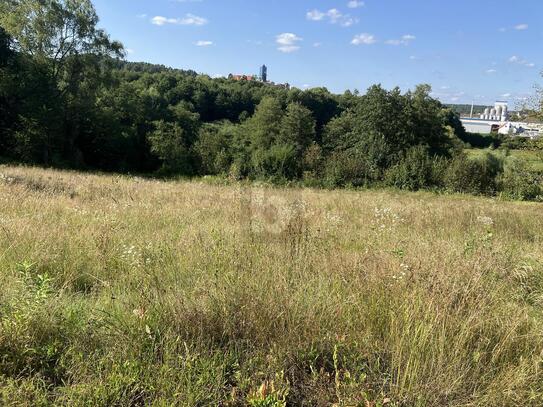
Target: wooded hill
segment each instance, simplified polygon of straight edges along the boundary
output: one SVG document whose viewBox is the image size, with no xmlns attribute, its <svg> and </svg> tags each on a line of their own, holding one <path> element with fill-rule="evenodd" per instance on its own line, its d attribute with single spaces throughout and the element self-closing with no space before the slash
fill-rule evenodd
<svg viewBox="0 0 543 407">
<path fill-rule="evenodd" d="M 408 189 L 445 188 L 464 192 L 493 193 L 498 190 L 496 177 L 503 169 L 488 156 L 486 162 L 468 163 L 462 152 L 465 133 L 457 114 L 430 96 L 431 88 L 425 84 L 403 94 L 399 89 L 385 90 L 380 85 L 373 86 L 364 94 L 348 91 L 341 95 L 333 94 L 323 87 L 303 91 L 296 88 L 288 89 L 254 81 L 235 81 L 157 65 L 123 62 L 123 47 L 97 28 L 98 18 L 90 0 L 65 1 L 56 0 L 47 2 L 8 1 L 0 4 L 0 155 L 20 162 L 95 170 L 182 175 L 228 175 L 235 178 L 257 178 L 278 182 L 301 180 L 312 185 L 332 186 L 384 184 Z M 451 168 L 459 168 L 458 179 L 450 180 Z"/>
</svg>

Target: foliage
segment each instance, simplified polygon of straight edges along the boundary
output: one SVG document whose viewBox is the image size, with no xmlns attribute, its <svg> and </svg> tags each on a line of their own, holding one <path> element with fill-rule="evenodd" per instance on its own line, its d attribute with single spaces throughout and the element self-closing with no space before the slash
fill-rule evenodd
<svg viewBox="0 0 543 407">
<path fill-rule="evenodd" d="M 464 133 L 463 135 L 459 135 L 459 138 L 473 148 L 497 148 L 501 146 L 504 140 L 504 136 L 497 134 L 491 134 L 485 135 L 477 133 Z"/>
<path fill-rule="evenodd" d="M 497 177 L 503 172 L 503 160 L 488 152 L 483 155 L 475 159 L 469 159 L 465 154 L 460 154 L 452 160 L 446 173 L 444 181 L 447 189 L 456 192 L 478 194 L 493 194 L 497 189 Z"/>
<path fill-rule="evenodd" d="M 503 142 L 501 143 L 501 147 L 513 150 L 517 150 L 526 149 L 531 147 L 532 141 L 529 139 L 522 137 L 515 137 L 509 136 L 504 138 Z"/>
<path fill-rule="evenodd" d="M 185 130 L 176 123 L 169 123 L 160 121 L 155 124 L 156 130 L 149 135 L 148 139 L 152 152 L 157 155 L 162 162 L 162 171 L 169 173 L 181 173 L 183 174 L 190 173 L 192 167 L 188 150 L 187 136 Z"/>
<path fill-rule="evenodd" d="M 233 162 L 232 140 L 237 130 L 235 126 L 229 122 L 219 122 L 217 123 L 211 123 L 203 125 L 198 135 L 194 148 L 199 163 L 200 173 L 203 175 L 208 175 L 227 174 Z"/>
<path fill-rule="evenodd" d="M 92 110 L 92 105 L 105 72 L 102 61 L 106 57 L 122 55 L 122 45 L 109 39 L 105 32 L 97 28 L 98 18 L 90 0 L 13 0 L 0 3 L 0 25 L 11 39 L 8 43 L 11 51 L 17 55 L 17 67 L 7 71 L 15 76 L 16 89 L 12 89 L 13 108 L 19 111 L 20 123 L 15 117 L 9 127 L 18 134 L 13 147 L 15 157 L 28 161 L 61 164 L 67 156 L 74 157 L 72 164 L 79 165 L 81 160 L 77 148 L 77 142 L 88 123 L 85 111 Z"/>
<path fill-rule="evenodd" d="M 388 185 L 406 189 L 441 188 L 447 183 L 449 190 L 493 194 L 500 191 L 495 177 L 498 173 L 483 162 L 476 162 L 460 157 L 464 141 L 474 145 L 499 144 L 501 139 L 480 139 L 466 133 L 456 112 L 432 98 L 429 85 L 421 85 L 403 94 L 398 88 L 387 90 L 378 85 L 370 87 L 364 95 L 357 91 L 336 95 L 323 88 L 303 90 L 254 81 L 237 81 L 225 78 L 213 78 L 193 72 L 144 63 L 130 63 L 122 60 L 122 45 L 112 40 L 98 25 L 98 17 L 90 0 L 12 0 L 0 3 L 0 147 L 4 159 L 63 167 L 178 176 L 229 176 L 234 179 L 261 179 L 274 182 L 301 181 L 314 186 L 357 186 Z M 520 141 L 506 139 L 505 144 L 514 147 Z M 452 174 L 443 170 L 450 161 Z M 470 180 L 471 170 L 479 175 Z M 525 148 L 533 148 L 532 143 L 526 143 Z"/>
<path fill-rule="evenodd" d="M 427 151 L 424 156 L 449 157 L 458 151 L 458 140 L 454 130 L 459 127 L 454 115 L 428 96 L 430 89 L 425 86 L 420 86 L 413 92 L 402 95 L 398 89 L 388 92 L 378 86 L 371 87 L 367 94 L 362 96 L 355 107 L 345 112 L 341 116 L 330 121 L 325 131 L 324 146 L 330 154 L 330 160 L 327 167 L 328 178 L 339 185 L 347 183 L 358 185 L 379 181 L 386 171 L 389 175 L 387 182 L 394 185 L 403 183 L 401 177 L 412 177 L 405 172 L 415 171 L 407 168 L 412 164 L 401 162 L 408 157 L 414 162 L 418 159 L 412 156 L 414 151 Z M 411 187 L 419 188 L 423 185 L 427 185 L 429 181 L 422 181 Z"/>
<path fill-rule="evenodd" d="M 543 199 L 543 174 L 529 169 L 526 163 L 517 159 L 513 159 L 505 166 L 505 170 L 501 178 L 503 195 L 510 199 L 523 200 L 539 200 Z"/>
<path fill-rule="evenodd" d="M 281 123 L 281 128 L 279 138 L 280 143 L 288 144 L 292 146 L 296 152 L 297 158 L 301 158 L 311 143 L 315 142 L 316 135 L 315 128 L 316 124 L 311 111 L 300 104 L 296 103 L 292 103 L 287 106 L 286 112 Z"/>
<path fill-rule="evenodd" d="M 436 158 L 432 158 L 428 153 L 427 149 L 421 146 L 417 146 L 408 150 L 405 157 L 398 164 L 388 169 L 385 175 L 385 184 L 402 189 L 414 191 L 439 185 L 441 180 L 440 175 L 436 168 L 441 162 Z"/>
<path fill-rule="evenodd" d="M 388 146 L 383 137 L 379 135 L 375 135 L 365 139 L 355 147 L 343 151 L 339 150 L 330 155 L 326 164 L 325 172 L 327 182 L 332 186 L 367 186 L 381 179 L 383 170 L 387 158 Z"/>
<path fill-rule="evenodd" d="M 470 104 L 447 104 L 446 107 L 450 109 L 456 113 L 460 116 L 469 116 L 472 110 L 472 105 Z M 485 105 L 474 105 L 473 108 L 473 113 L 476 118 L 479 115 L 484 113 L 484 110 L 488 107 Z"/>
</svg>

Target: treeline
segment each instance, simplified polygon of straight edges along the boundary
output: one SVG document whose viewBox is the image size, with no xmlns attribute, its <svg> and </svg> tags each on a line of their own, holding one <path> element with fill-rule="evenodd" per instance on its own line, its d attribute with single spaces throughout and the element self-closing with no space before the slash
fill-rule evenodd
<svg viewBox="0 0 543 407">
<path fill-rule="evenodd" d="M 499 190 L 502 165 L 489 156 L 483 161 L 468 160 L 462 152 L 466 135 L 457 114 L 430 96 L 430 86 L 423 85 L 402 95 L 399 89 L 387 90 L 375 85 L 362 95 L 348 91 L 338 96 L 323 88 L 306 90 L 281 88 L 259 82 L 228 80 L 149 64 L 124 62 L 122 46 L 96 27 L 98 19 L 90 0 L 31 2 L 21 0 L 0 2 L 0 155 L 17 161 L 47 165 L 115 171 L 191 176 L 202 175 L 222 175 L 236 178 L 262 179 L 275 182 L 298 181 L 321 186 L 363 186 L 381 184 L 407 189 L 444 188 L 462 192 L 493 193 Z"/>
<path fill-rule="evenodd" d="M 447 104 L 445 105 L 448 109 L 449 108 L 459 115 L 462 116 L 469 116 L 472 110 L 472 105 L 464 104 Z M 478 117 L 478 115 L 483 114 L 485 109 L 489 106 L 479 105 L 474 105 L 473 107 L 473 111 L 474 117 Z"/>
</svg>

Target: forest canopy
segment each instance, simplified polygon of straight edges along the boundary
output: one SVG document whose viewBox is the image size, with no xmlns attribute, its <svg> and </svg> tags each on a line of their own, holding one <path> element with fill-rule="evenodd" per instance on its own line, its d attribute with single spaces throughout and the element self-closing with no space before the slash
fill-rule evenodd
<svg viewBox="0 0 543 407">
<path fill-rule="evenodd" d="M 339 95 L 322 88 L 303 90 L 254 81 L 211 77 L 193 72 L 144 63 L 126 63 L 122 44 L 110 39 L 106 32 L 98 28 L 99 19 L 90 0 L 8 0 L 0 4 L 0 156 L 21 162 L 85 169 L 191 176 L 216 175 L 275 181 L 303 180 L 314 185 L 338 186 L 383 183 L 403 188 L 443 187 L 448 166 L 463 160 L 461 140 L 466 135 L 458 115 L 432 97 L 430 86 L 421 85 L 403 94 L 398 88 L 387 90 L 376 84 L 364 94 L 348 91 Z M 482 163 L 480 171 L 486 171 L 489 163 Z M 493 184 L 482 189 L 494 190 Z"/>
</svg>

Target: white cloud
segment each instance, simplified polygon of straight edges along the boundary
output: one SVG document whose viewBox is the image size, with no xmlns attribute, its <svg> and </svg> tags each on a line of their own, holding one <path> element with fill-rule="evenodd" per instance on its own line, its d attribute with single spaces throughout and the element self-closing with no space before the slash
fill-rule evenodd
<svg viewBox="0 0 543 407">
<path fill-rule="evenodd" d="M 317 48 L 321 46 L 323 44 L 320 42 L 315 42 L 314 44 L 313 42 L 313 47 Z"/>
<path fill-rule="evenodd" d="M 400 39 L 393 39 L 385 41 L 386 44 L 395 46 L 402 45 L 409 45 L 410 42 L 415 40 L 416 38 L 415 36 L 410 34 L 405 34 L 407 35 L 403 35 Z"/>
<path fill-rule="evenodd" d="M 277 49 L 281 52 L 286 53 L 290 53 L 298 51 L 300 48 L 299 46 L 295 45 L 286 45 L 282 46 L 279 46 Z"/>
<path fill-rule="evenodd" d="M 290 45 L 298 41 L 299 41 L 303 40 L 295 34 L 291 33 L 283 33 L 278 35 L 277 34 L 276 41 L 277 43 L 283 45 Z"/>
<path fill-rule="evenodd" d="M 356 35 L 352 40 L 351 43 L 353 45 L 370 45 L 376 43 L 377 41 L 374 35 L 366 33 Z"/>
<path fill-rule="evenodd" d="M 514 27 L 516 31 L 517 30 L 521 31 L 523 30 L 527 30 L 529 28 L 528 24 L 519 24 Z"/>
<path fill-rule="evenodd" d="M 535 64 L 528 61 L 517 56 L 513 56 L 508 59 L 508 62 L 525 66 L 531 68 L 535 67 Z"/>
<path fill-rule="evenodd" d="M 486 70 L 486 73 L 489 74 L 493 74 L 497 72 L 497 70 L 495 69 L 490 69 Z"/>
<path fill-rule="evenodd" d="M 506 93 L 499 96 L 502 98 L 507 98 L 511 97 L 511 93 Z"/>
<path fill-rule="evenodd" d="M 393 45 L 395 46 L 400 45 L 402 44 L 401 40 L 387 40 L 384 42 L 388 45 Z"/>
<path fill-rule="evenodd" d="M 184 25 L 201 26 L 207 24 L 208 20 L 205 18 L 194 15 L 189 13 L 184 16 L 186 17 L 180 18 L 168 18 L 161 16 L 156 16 L 151 19 L 151 23 L 155 25 L 162 26 L 167 24 Z"/>
<path fill-rule="evenodd" d="M 185 17 L 180 20 L 180 24 L 183 25 L 194 25 L 199 26 L 207 24 L 208 20 L 202 17 L 197 16 L 192 14 L 187 14 Z"/>
<path fill-rule="evenodd" d="M 173 24 L 177 23 L 177 20 L 175 19 L 169 19 L 165 17 L 161 16 L 156 16 L 151 19 L 151 23 L 155 25 L 161 26 L 167 24 Z"/>
<path fill-rule="evenodd" d="M 342 14 L 339 10 L 334 8 L 335 9 L 331 9 L 325 14 L 328 16 L 332 23 L 337 23 L 342 16 Z"/>
<path fill-rule="evenodd" d="M 134 54 L 135 52 L 134 50 L 130 48 L 126 48 L 125 50 L 127 54 Z"/>
<path fill-rule="evenodd" d="M 200 40 L 196 42 L 195 45 L 200 47 L 204 47 L 213 45 L 213 42 L 211 41 L 204 40 Z"/>
<path fill-rule="evenodd" d="M 348 8 L 354 9 L 362 7 L 366 4 L 365 3 L 364 1 L 356 0 L 352 0 L 347 3 Z"/>
<path fill-rule="evenodd" d="M 358 23 L 359 19 L 355 18 L 348 14 L 343 14 L 339 9 L 333 8 L 325 12 L 315 9 L 307 12 L 305 17 L 309 20 L 314 21 L 322 21 L 326 20 L 333 24 L 338 24 L 344 27 L 349 27 L 357 23 Z"/>
<path fill-rule="evenodd" d="M 300 50 L 299 42 L 303 41 L 303 39 L 292 33 L 283 33 L 276 36 L 276 42 L 278 46 L 278 51 L 285 53 L 291 53 Z"/>
<path fill-rule="evenodd" d="M 359 19 L 348 16 L 345 16 L 343 20 L 340 24 L 341 26 L 345 27 L 349 27 L 357 23 L 358 23 Z"/>
<path fill-rule="evenodd" d="M 306 13 L 306 17 L 308 20 L 315 21 L 319 21 L 323 20 L 326 15 L 327 14 L 320 11 L 315 9 L 316 10 L 309 11 Z"/>
</svg>

